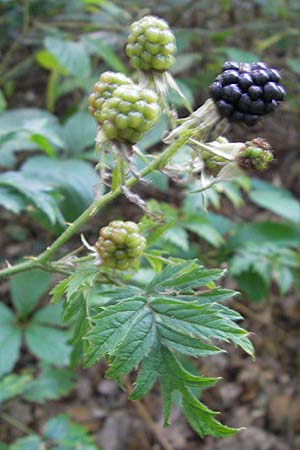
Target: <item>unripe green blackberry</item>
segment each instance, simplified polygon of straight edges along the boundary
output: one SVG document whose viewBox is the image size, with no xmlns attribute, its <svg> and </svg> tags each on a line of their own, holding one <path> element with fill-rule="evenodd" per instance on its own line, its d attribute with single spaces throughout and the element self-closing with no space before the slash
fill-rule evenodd
<svg viewBox="0 0 300 450">
<path fill-rule="evenodd" d="M 132 143 L 136 143 L 143 137 L 144 133 L 152 127 L 158 119 L 160 115 L 160 107 L 158 103 L 158 96 L 151 90 L 142 88 L 136 85 L 121 86 L 114 90 L 112 97 L 105 102 L 98 116 L 98 120 L 102 125 L 104 134 L 108 140 L 121 140 Z"/>
<path fill-rule="evenodd" d="M 242 167 L 250 168 L 258 171 L 262 171 L 266 170 L 274 159 L 270 144 L 265 140 L 261 138 L 256 138 L 252 140 L 245 143 L 245 148 L 239 152 L 237 156 L 237 160 L 238 164 Z"/>
<path fill-rule="evenodd" d="M 121 221 L 117 220 L 109 223 L 109 225 L 100 229 L 99 238 L 95 245 L 97 251 L 101 258 L 103 265 L 120 270 L 126 270 L 135 267 L 141 257 L 146 244 L 146 240 L 140 233 L 136 223 L 129 221 Z"/>
<path fill-rule="evenodd" d="M 130 59 L 132 66 L 143 71 L 154 71 L 163 72 L 168 70 L 173 64 L 175 60 L 174 56 L 176 49 L 175 38 L 166 21 L 153 16 L 146 16 L 141 19 L 133 23 L 130 28 L 131 32 L 128 38 L 128 43 L 126 47 L 126 52 Z"/>
<path fill-rule="evenodd" d="M 206 172 L 211 174 L 215 176 L 228 161 L 220 156 L 215 155 L 208 151 L 204 150 L 202 152 L 202 158 L 205 165 L 205 168 Z"/>
<path fill-rule="evenodd" d="M 104 102 L 108 99 L 112 97 L 112 94 L 115 89 L 120 86 L 123 85 L 133 84 L 132 80 L 127 77 L 121 73 L 117 73 L 108 71 L 101 74 L 98 81 L 94 84 L 92 92 L 89 97 L 89 112 L 98 120 L 99 115 L 100 111 L 103 106 Z"/>
</svg>

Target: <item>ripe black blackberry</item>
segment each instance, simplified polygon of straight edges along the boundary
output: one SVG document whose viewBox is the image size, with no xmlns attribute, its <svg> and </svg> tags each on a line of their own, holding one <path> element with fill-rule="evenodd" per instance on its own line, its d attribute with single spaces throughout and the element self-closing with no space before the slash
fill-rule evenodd
<svg viewBox="0 0 300 450">
<path fill-rule="evenodd" d="M 266 64 L 262 62 L 252 63 L 247 63 L 225 62 L 222 69 L 222 73 L 217 77 L 215 81 L 210 87 L 210 94 L 217 107 L 219 114 L 232 122 L 242 122 L 249 126 L 255 125 L 261 116 L 270 113 L 276 110 L 279 102 L 284 100 L 286 93 L 284 89 L 280 84 L 281 76 L 279 72 L 275 69 L 271 68 Z"/>
</svg>

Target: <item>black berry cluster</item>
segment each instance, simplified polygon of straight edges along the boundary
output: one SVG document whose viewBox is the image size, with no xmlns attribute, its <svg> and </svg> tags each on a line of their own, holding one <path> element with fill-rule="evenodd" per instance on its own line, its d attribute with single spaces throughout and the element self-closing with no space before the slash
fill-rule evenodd
<svg viewBox="0 0 300 450">
<path fill-rule="evenodd" d="M 210 87 L 210 95 L 215 103 L 221 116 L 226 118 L 232 122 L 242 122 L 249 126 L 253 125 L 259 120 L 260 116 L 270 113 L 276 110 L 279 102 L 284 100 L 286 93 L 283 87 L 280 85 L 281 75 L 276 69 L 270 68 L 264 62 L 250 63 L 225 62 L 221 73 Z"/>
</svg>

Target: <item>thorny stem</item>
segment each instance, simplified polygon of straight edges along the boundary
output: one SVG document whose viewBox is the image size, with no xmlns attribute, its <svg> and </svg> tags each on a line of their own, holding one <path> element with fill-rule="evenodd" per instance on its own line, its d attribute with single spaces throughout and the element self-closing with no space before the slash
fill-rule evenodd
<svg viewBox="0 0 300 450">
<path fill-rule="evenodd" d="M 47 266 L 46 263 L 53 260 L 54 256 L 60 247 L 61 247 L 87 222 L 108 204 L 111 202 L 123 193 L 122 185 L 104 195 L 100 198 L 96 198 L 92 203 L 49 247 L 40 255 L 27 261 L 14 266 L 8 267 L 0 271 L 0 278 L 10 276 L 20 272 L 27 271 L 38 267 L 47 270 Z M 190 133 L 184 133 L 184 135 L 180 136 L 163 151 L 159 157 L 150 163 L 140 172 L 140 178 L 144 177 L 156 170 L 163 168 L 167 163 L 188 140 L 190 137 Z M 133 176 L 125 183 L 126 188 L 131 188 L 133 186 L 139 181 L 137 177 Z M 54 263 L 51 268 L 55 267 Z"/>
</svg>

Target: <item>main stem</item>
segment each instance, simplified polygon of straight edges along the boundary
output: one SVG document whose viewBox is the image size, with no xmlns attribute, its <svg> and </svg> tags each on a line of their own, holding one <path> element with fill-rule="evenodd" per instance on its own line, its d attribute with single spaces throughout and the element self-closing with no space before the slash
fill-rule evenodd
<svg viewBox="0 0 300 450">
<path fill-rule="evenodd" d="M 58 249 L 64 245 L 80 228 L 108 204 L 123 193 L 122 186 L 118 186 L 118 187 L 104 195 L 99 199 L 95 199 L 91 205 L 54 241 L 50 247 L 49 247 L 40 255 L 27 261 L 14 266 L 8 267 L 0 271 L 0 278 L 10 276 L 20 272 L 24 272 L 33 268 L 40 267 L 45 263 L 52 261 Z M 167 163 L 176 153 L 190 138 L 190 134 L 186 133 L 181 137 L 180 137 L 166 148 L 157 159 L 153 161 L 140 172 L 140 177 L 144 177 L 156 170 L 163 168 Z M 130 188 L 138 182 L 138 178 L 133 175 L 125 184 L 126 188 Z"/>
</svg>

